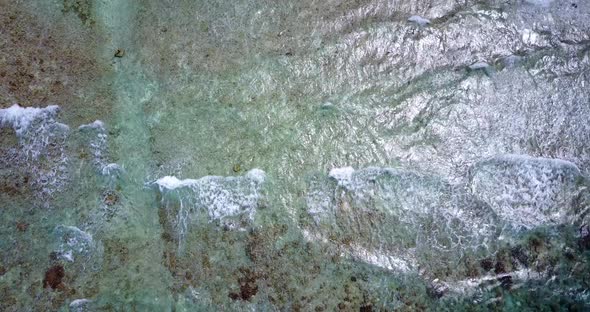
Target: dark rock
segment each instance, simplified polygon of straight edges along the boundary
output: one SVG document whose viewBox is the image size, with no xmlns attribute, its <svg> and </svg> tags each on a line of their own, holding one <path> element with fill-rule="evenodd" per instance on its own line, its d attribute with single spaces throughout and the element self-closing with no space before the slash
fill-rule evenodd
<svg viewBox="0 0 590 312">
<path fill-rule="evenodd" d="M 531 249 L 535 252 L 540 252 L 542 247 L 543 247 L 543 243 L 542 239 L 536 236 L 534 236 L 529 239 L 529 244 Z"/>
<path fill-rule="evenodd" d="M 103 202 L 108 206 L 112 206 L 116 204 L 119 200 L 119 198 L 118 194 L 112 191 L 107 191 L 103 196 Z"/>
<path fill-rule="evenodd" d="M 115 57 L 120 58 L 124 57 L 125 53 L 125 50 L 123 49 L 117 49 L 114 55 Z"/>
<path fill-rule="evenodd" d="M 45 274 L 45 276 L 43 280 L 43 287 L 45 288 L 50 287 L 53 289 L 55 289 L 63 286 L 62 281 L 65 275 L 65 271 L 62 265 L 55 265 L 47 270 Z"/>
<path fill-rule="evenodd" d="M 161 235 L 161 237 L 164 241 L 168 242 L 172 242 L 173 240 L 172 236 L 167 232 L 163 232 Z"/>
<path fill-rule="evenodd" d="M 232 300 L 238 300 L 249 301 L 252 297 L 256 295 L 258 291 L 258 286 L 256 283 L 257 275 L 248 269 L 240 269 L 240 271 L 243 275 L 238 280 L 240 287 L 240 294 L 233 292 L 228 295 Z"/>
<path fill-rule="evenodd" d="M 494 272 L 497 274 L 499 274 L 506 273 L 506 269 L 504 263 L 501 261 L 497 261 L 494 268 Z"/>
<path fill-rule="evenodd" d="M 16 225 L 16 227 L 19 231 L 24 232 L 28 229 L 29 225 L 28 223 L 24 222 L 17 222 Z"/>
<path fill-rule="evenodd" d="M 590 228 L 588 225 L 584 225 L 580 228 L 579 232 L 580 236 L 578 242 L 578 244 L 581 250 L 585 250 L 590 249 Z"/>
<path fill-rule="evenodd" d="M 528 267 L 529 257 L 523 249 L 524 248 L 519 247 L 515 247 L 511 249 L 511 256 L 514 258 L 521 264 Z"/>
<path fill-rule="evenodd" d="M 444 292 L 443 291 L 439 291 L 439 289 L 435 287 L 429 287 L 427 291 L 428 295 L 433 298 L 438 299 L 442 298 L 444 294 Z"/>
<path fill-rule="evenodd" d="M 234 292 L 228 294 L 229 299 L 230 298 L 235 301 L 235 300 L 239 300 L 240 299 L 240 295 L 236 293 L 232 293 Z"/>
<path fill-rule="evenodd" d="M 253 282 L 247 282 L 240 285 L 240 298 L 243 300 L 248 301 L 254 296 L 255 296 L 258 290 L 258 286 Z"/>
<path fill-rule="evenodd" d="M 513 281 L 511 276 L 509 275 L 498 278 L 498 280 L 501 284 L 502 287 L 506 289 L 510 289 L 513 284 Z"/>
<path fill-rule="evenodd" d="M 371 312 L 373 311 L 372 306 L 373 305 L 363 305 L 365 306 L 361 306 L 359 311 L 362 312 Z"/>
<path fill-rule="evenodd" d="M 494 264 L 492 260 L 487 258 L 480 261 L 480 265 L 486 272 L 491 270 L 494 266 Z"/>
</svg>

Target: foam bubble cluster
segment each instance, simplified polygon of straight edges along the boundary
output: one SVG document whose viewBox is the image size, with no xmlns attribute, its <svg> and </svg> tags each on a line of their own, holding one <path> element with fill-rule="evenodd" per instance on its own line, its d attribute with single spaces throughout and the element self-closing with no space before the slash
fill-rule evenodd
<svg viewBox="0 0 590 312">
<path fill-rule="evenodd" d="M 56 239 L 56 246 L 55 251 L 58 258 L 68 262 L 81 262 L 85 265 L 91 262 L 96 265 L 100 265 L 102 258 L 102 245 L 94 240 L 90 234 L 81 230 L 74 226 L 68 226 L 60 225 L 55 228 L 54 232 Z"/>
<path fill-rule="evenodd" d="M 185 235 L 191 223 L 196 222 L 203 214 L 209 222 L 218 222 L 222 225 L 231 228 L 242 228 L 243 223 L 252 221 L 260 204 L 262 186 L 265 180 L 265 175 L 263 171 L 258 169 L 252 169 L 245 176 L 237 177 L 208 176 L 198 179 L 187 179 L 181 180 L 173 176 L 164 176 L 153 183 L 158 187 L 162 200 L 162 204 L 168 215 L 168 219 L 175 231 L 180 242 Z"/>
<path fill-rule="evenodd" d="M 23 174 L 32 178 L 30 183 L 41 195 L 49 195 L 63 187 L 68 179 L 68 164 L 69 160 L 66 150 L 66 140 L 69 134 L 69 127 L 55 120 L 60 108 L 55 105 L 48 106 L 44 108 L 30 107 L 22 107 L 16 104 L 8 108 L 0 110 L 0 126 L 13 128 L 18 138 L 19 144 L 18 148 L 11 150 L 8 156 L 10 165 L 14 167 L 14 172 L 19 171 Z"/>
<path fill-rule="evenodd" d="M 115 163 L 109 163 L 107 160 L 107 153 L 108 149 L 107 142 L 107 132 L 104 124 L 101 120 L 97 120 L 89 124 L 81 125 L 78 130 L 83 134 L 87 136 L 87 144 L 92 155 L 92 162 L 98 173 L 104 176 L 116 178 L 123 173 L 123 168 Z"/>
</svg>

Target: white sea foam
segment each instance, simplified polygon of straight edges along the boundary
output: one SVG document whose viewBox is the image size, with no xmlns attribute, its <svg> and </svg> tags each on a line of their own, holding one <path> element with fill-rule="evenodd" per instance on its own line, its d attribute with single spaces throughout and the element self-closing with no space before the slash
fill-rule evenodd
<svg viewBox="0 0 590 312">
<path fill-rule="evenodd" d="M 55 120 L 60 107 L 53 105 L 42 108 L 30 107 L 22 107 L 16 104 L 8 108 L 0 110 L 0 127 L 12 127 L 15 131 L 19 144 L 18 148 L 12 149 L 7 157 L 14 173 L 23 174 L 32 177 L 29 183 L 32 189 L 43 197 L 50 195 L 54 192 L 62 189 L 69 177 L 68 166 L 69 160 L 65 148 L 65 142 L 69 134 L 69 127 Z"/>
<path fill-rule="evenodd" d="M 525 2 L 530 4 L 535 5 L 542 7 L 549 7 L 553 1 L 554 0 L 525 0 Z"/>
<path fill-rule="evenodd" d="M 217 180 L 222 180 L 224 179 L 229 181 L 241 178 L 237 177 L 208 176 L 206 176 L 199 179 L 183 179 L 181 180 L 174 176 L 165 176 L 153 182 L 160 188 L 160 191 L 171 190 L 186 187 L 197 187 L 200 185 Z M 253 182 L 259 183 L 263 183 L 266 178 L 265 172 L 259 169 L 255 168 L 247 172 L 245 176 L 249 180 Z"/>
<path fill-rule="evenodd" d="M 265 172 L 259 169 L 255 168 L 247 172 L 246 177 L 252 181 L 258 183 L 262 183 L 266 180 L 266 176 Z"/>
<path fill-rule="evenodd" d="M 352 179 L 352 176 L 355 170 L 351 167 L 343 167 L 341 168 L 334 168 L 330 170 L 329 175 L 333 179 L 337 180 L 340 185 L 345 185 L 350 183 Z"/>
<path fill-rule="evenodd" d="M 30 128 L 33 123 L 39 119 L 47 119 L 54 118 L 59 111 L 59 107 L 56 105 L 51 105 L 43 108 L 33 107 L 22 107 L 17 104 L 15 104 L 10 107 L 5 109 L 0 109 L 0 126 L 4 127 L 11 126 L 20 137 Z"/>
<path fill-rule="evenodd" d="M 55 228 L 55 233 L 57 241 L 57 246 L 56 251 L 59 257 L 69 262 L 75 262 L 78 257 L 87 258 L 93 257 L 97 251 L 97 245 L 90 234 L 81 230 L 74 226 L 68 226 L 60 225 Z"/>
<path fill-rule="evenodd" d="M 93 301 L 88 299 L 77 299 L 75 300 L 74 300 L 70 303 L 69 308 L 70 312 L 90 312 L 91 310 L 90 305 L 91 305 Z"/>
<path fill-rule="evenodd" d="M 99 120 L 95 120 L 94 122 L 87 124 L 80 125 L 78 129 L 80 130 L 91 129 L 100 129 L 104 130 L 105 128 L 104 124 L 103 122 Z"/>
<path fill-rule="evenodd" d="M 469 69 L 474 70 L 487 69 L 490 65 L 488 63 L 484 62 L 476 62 L 469 66 Z"/>
<path fill-rule="evenodd" d="M 74 258 L 72 250 L 68 250 L 63 252 L 59 255 L 63 258 L 61 259 L 63 259 L 69 262 L 74 262 Z"/>
<path fill-rule="evenodd" d="M 383 253 L 371 251 L 357 244 L 353 244 L 342 249 L 342 256 L 347 257 L 355 261 L 361 262 L 379 267 L 384 269 L 403 273 L 407 273 L 415 269 L 415 260 L 407 254 L 405 259 L 398 256 L 385 254 Z M 320 234 L 311 232 L 303 228 L 302 232 L 304 239 L 311 242 L 321 243 L 325 244 L 330 243 L 328 239 Z"/>
<path fill-rule="evenodd" d="M 241 229 L 240 220 L 253 220 L 261 197 L 261 188 L 266 178 L 264 172 L 259 169 L 252 169 L 243 176 L 237 177 L 206 176 L 199 179 L 179 179 L 173 176 L 166 176 L 154 181 L 162 197 L 162 203 L 168 214 L 169 220 L 177 232 L 180 244 L 191 223 L 196 220 L 201 213 L 205 213 L 209 222 L 216 221 L 230 228 Z"/>
<path fill-rule="evenodd" d="M 187 179 L 181 180 L 174 176 L 165 176 L 155 181 L 155 184 L 159 185 L 160 191 L 168 190 L 172 190 L 183 187 L 189 187 L 198 183 L 198 180 L 192 179 Z"/>
<path fill-rule="evenodd" d="M 107 133 L 104 122 L 97 120 L 91 123 L 82 125 L 77 128 L 88 137 L 86 137 L 88 147 L 92 155 L 93 164 L 97 171 L 99 173 L 106 177 L 115 178 L 119 177 L 124 171 L 122 167 L 115 163 L 108 163 L 108 154 Z"/>
<path fill-rule="evenodd" d="M 107 176 L 112 176 L 121 174 L 124 170 L 119 164 L 114 163 L 110 163 L 105 165 L 101 168 L 102 175 Z"/>
<path fill-rule="evenodd" d="M 515 271 L 506 273 L 496 274 L 491 274 L 475 278 L 471 278 L 457 281 L 449 281 L 445 283 L 449 290 L 454 293 L 463 295 L 472 293 L 478 290 L 482 285 L 489 284 L 489 288 L 495 287 L 501 284 L 501 279 L 505 277 L 510 277 L 513 283 L 516 284 L 524 282 L 528 280 L 535 280 L 543 277 L 544 273 L 538 272 L 528 269 L 520 269 Z"/>
<path fill-rule="evenodd" d="M 410 22 L 415 23 L 421 26 L 425 26 L 431 23 L 429 19 L 424 18 L 420 16 L 415 15 L 408 18 L 409 23 Z"/>
<path fill-rule="evenodd" d="M 398 271 L 398 272 L 407 273 L 413 270 L 416 266 L 412 257 L 413 256 L 405 255 L 405 258 L 385 254 L 377 252 L 374 252 L 355 244 L 354 244 L 349 248 L 348 254 L 352 259 L 376 266 L 384 269 Z"/>
</svg>

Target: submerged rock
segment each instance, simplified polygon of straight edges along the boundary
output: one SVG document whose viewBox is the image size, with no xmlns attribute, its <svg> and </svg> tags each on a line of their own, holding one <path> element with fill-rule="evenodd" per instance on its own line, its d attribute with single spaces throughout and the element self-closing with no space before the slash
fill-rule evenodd
<svg viewBox="0 0 590 312">
<path fill-rule="evenodd" d="M 125 56 L 125 50 L 123 49 L 117 49 L 114 54 L 114 57 L 121 58 Z"/>
<path fill-rule="evenodd" d="M 55 251 L 57 258 L 69 262 L 79 262 L 85 266 L 91 264 L 90 268 L 97 269 L 102 261 L 102 257 L 103 247 L 101 243 L 94 241 L 91 235 L 73 226 L 68 226 L 60 225 L 55 228 L 56 244 Z"/>
<path fill-rule="evenodd" d="M 62 287 L 63 287 L 62 281 L 65 276 L 65 271 L 63 266 L 61 265 L 55 265 L 50 268 L 46 271 L 45 276 L 43 280 L 43 287 L 46 288 L 56 289 Z"/>
<path fill-rule="evenodd" d="M 579 209 L 577 199 L 584 190 L 583 183 L 584 179 L 579 169 L 573 163 L 557 159 L 540 158 L 518 155 L 504 155 L 494 157 L 476 164 L 471 170 L 470 185 L 471 191 L 474 196 L 490 205 L 500 218 L 506 221 L 515 229 L 530 229 L 543 225 L 553 225 L 574 222 L 576 214 Z"/>
<path fill-rule="evenodd" d="M 458 188 L 454 187 L 440 179 L 406 170 L 370 167 L 365 169 L 340 168 L 331 170 L 328 179 L 320 178 L 310 182 L 307 200 L 307 211 L 316 223 L 307 229 L 306 235 L 309 239 L 335 243 L 346 251 L 352 259 L 403 272 L 421 267 L 430 267 L 432 271 L 451 265 L 450 259 L 459 259 L 463 253 L 475 253 L 492 249 L 497 226 L 494 214 L 488 206 L 478 202 Z"/>
</svg>

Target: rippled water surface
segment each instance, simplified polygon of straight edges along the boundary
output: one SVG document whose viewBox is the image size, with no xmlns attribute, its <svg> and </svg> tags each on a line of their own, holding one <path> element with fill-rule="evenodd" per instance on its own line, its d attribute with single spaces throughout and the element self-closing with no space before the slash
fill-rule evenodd
<svg viewBox="0 0 590 312">
<path fill-rule="evenodd" d="M 251 0 L 0 0 L 0 311 L 364 311 L 590 311 L 590 2 L 579 0 L 323 0 L 279 1 Z"/>
</svg>

